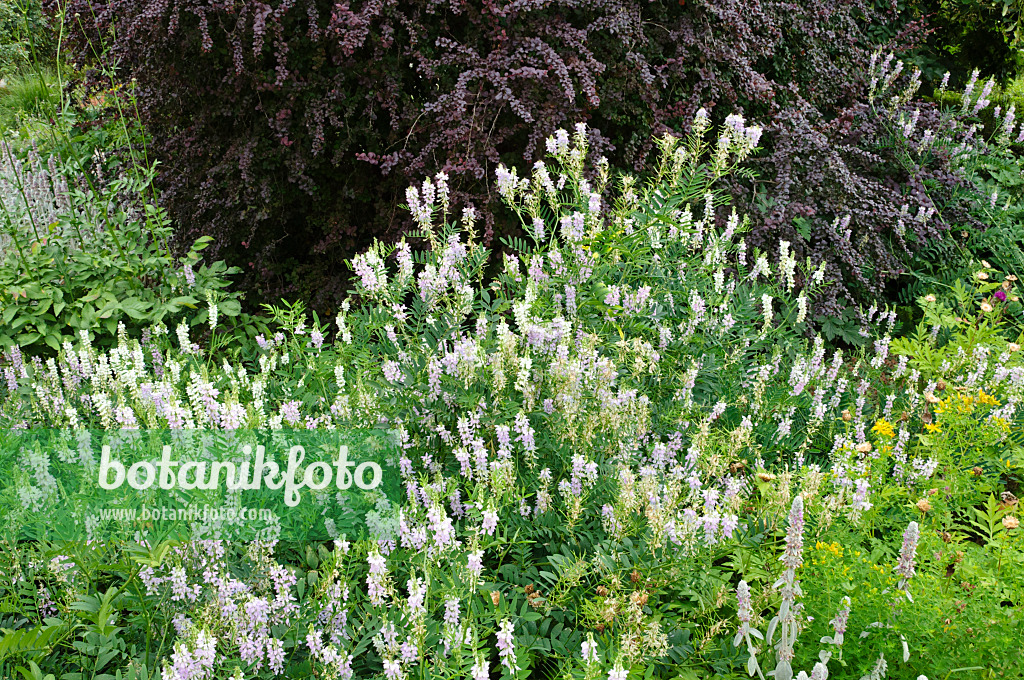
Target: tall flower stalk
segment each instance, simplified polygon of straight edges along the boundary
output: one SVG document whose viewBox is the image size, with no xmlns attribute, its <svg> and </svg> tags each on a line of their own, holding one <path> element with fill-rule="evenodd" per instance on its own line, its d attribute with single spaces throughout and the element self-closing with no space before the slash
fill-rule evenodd
<svg viewBox="0 0 1024 680">
<path fill-rule="evenodd" d="M 793 676 L 792 663 L 796 639 L 799 631 L 796 616 L 799 611 L 798 598 L 802 593 L 796 573 L 804 561 L 802 556 L 804 519 L 804 504 L 802 496 L 798 494 L 794 499 L 789 514 L 789 525 L 786 536 L 784 552 L 780 559 L 786 568 L 782 576 L 773 586 L 781 591 L 782 599 L 779 612 L 770 622 L 767 631 L 767 643 L 771 646 L 776 630 L 780 634 L 776 646 L 776 666 L 774 671 L 767 673 L 777 680 L 791 680 Z"/>
</svg>

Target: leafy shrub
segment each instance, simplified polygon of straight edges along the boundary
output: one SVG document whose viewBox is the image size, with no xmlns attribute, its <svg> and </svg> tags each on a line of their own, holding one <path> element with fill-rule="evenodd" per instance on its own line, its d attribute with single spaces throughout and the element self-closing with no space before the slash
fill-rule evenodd
<svg viewBox="0 0 1024 680">
<path fill-rule="evenodd" d="M 877 53 L 871 60 L 871 84 L 863 94 L 863 100 L 842 110 L 830 120 L 807 105 L 776 117 L 766 130 L 773 143 L 769 154 L 752 162 L 752 167 L 760 172 L 764 185 L 738 186 L 742 206 L 752 214 L 752 243 L 770 249 L 779 238 L 790 242 L 798 256 L 826 261 L 829 288 L 815 306 L 829 338 L 858 342 L 859 322 L 850 318 L 849 307 L 891 298 L 903 287 L 906 275 L 923 260 L 942 266 L 941 258 L 918 257 L 919 253 L 948 244 L 950 228 L 976 224 L 965 203 L 976 195 L 967 177 L 959 170 L 956 147 L 966 130 L 928 104 L 913 100 L 920 83 L 920 71 L 906 74 L 903 62 Z"/>
<path fill-rule="evenodd" d="M 1021 139 L 1014 98 L 1001 95 L 993 80 L 980 81 L 976 70 L 962 93 L 952 94 L 941 87 L 929 103 L 916 98 L 921 72 L 907 74 L 904 62 L 877 54 L 871 61 L 871 85 L 863 103 L 848 108 L 832 121 L 821 118 L 811 108 L 768 125 L 768 134 L 774 141 L 769 154 L 750 163 L 769 181 L 760 186 L 734 185 L 742 206 L 752 214 L 752 243 L 771 250 L 775 237 L 790 241 L 798 256 L 827 261 L 829 288 L 816 307 L 820 327 L 828 338 L 857 344 L 863 322 L 851 307 L 885 299 L 905 305 L 909 313 L 915 298 L 973 277 L 985 260 L 1009 275 L 1024 268 L 1024 254 L 1020 247 L 1020 167 L 1016 151 Z"/>
<path fill-rule="evenodd" d="M 41 3 L 33 0 L 1 0 L 0 5 L 0 77 L 8 76 L 28 66 L 32 56 L 32 39 L 45 40 L 47 23 L 42 11 Z"/>
<path fill-rule="evenodd" d="M 18 16 L 12 3 L 5 1 L 0 4 L 0 74 L 7 75 L 26 61 L 25 49 L 19 38 Z"/>
<path fill-rule="evenodd" d="M 936 82 L 944 70 L 954 71 L 954 82 L 959 85 L 966 81 L 972 69 L 979 68 L 1003 80 L 1014 76 L 1021 65 L 1018 49 L 1021 35 L 1020 13 L 1015 4 L 1003 1 L 990 3 L 971 0 L 963 2 L 951 2 L 940 0 L 919 0 L 909 3 L 910 15 L 926 17 L 930 28 L 927 47 L 936 63 L 931 76 Z"/>
<path fill-rule="evenodd" d="M 377 236 L 390 241 L 407 222 L 395 208 L 411 178 L 441 170 L 449 175 L 453 202 L 479 208 L 486 240 L 515 226 L 492 221 L 497 194 L 488 179 L 497 165 L 531 163 L 540 157 L 543 139 L 561 124 L 586 119 L 594 149 L 609 156 L 613 167 L 644 168 L 653 149 L 651 138 L 672 127 L 685 131 L 694 112 L 702 106 L 742 109 L 749 118 L 766 117 L 802 99 L 826 115 L 853 100 L 863 87 L 862 68 L 868 55 L 860 23 L 875 15 L 865 3 L 749 3 L 733 0 L 686 2 L 521 3 L 481 7 L 461 0 L 338 4 L 321 0 L 303 4 L 277 0 L 250 6 L 200 0 L 145 3 L 123 0 L 103 4 L 74 0 L 65 8 L 77 63 L 88 66 L 98 53 L 126 81 L 136 82 L 141 119 L 152 134 L 168 208 L 186 243 L 203 233 L 215 237 L 212 253 L 246 266 L 246 285 L 274 300 L 280 292 L 300 290 L 316 308 L 335 307 L 345 291 L 343 260 Z"/>
<path fill-rule="evenodd" d="M 938 86 L 946 72 L 950 72 L 952 84 L 957 88 L 966 83 L 972 70 L 976 68 L 996 76 L 1001 81 L 1013 79 L 1021 65 L 1014 33 L 1020 31 L 1018 15 L 1011 2 L 1000 1 L 991 3 L 968 0 L 953 3 L 946 0 L 906 0 L 896 3 L 885 0 L 874 0 L 876 11 L 888 12 L 886 20 L 872 23 L 866 30 L 876 45 L 887 45 L 908 62 L 921 69 L 924 82 L 929 88 Z"/>
<path fill-rule="evenodd" d="M 37 102 L 54 99 L 60 86 L 52 74 L 58 62 L 57 49 L 59 42 L 56 28 L 60 25 L 44 13 L 41 0 L 0 0 L 0 127 L 7 128 L 12 126 L 11 114 L 19 111 L 36 112 Z"/>
</svg>

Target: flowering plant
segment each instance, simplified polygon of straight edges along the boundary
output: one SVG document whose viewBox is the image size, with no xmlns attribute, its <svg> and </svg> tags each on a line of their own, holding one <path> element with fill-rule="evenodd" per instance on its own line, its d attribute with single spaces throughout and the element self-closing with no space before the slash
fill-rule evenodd
<svg viewBox="0 0 1024 680">
<path fill-rule="evenodd" d="M 354 293 L 329 327 L 296 305 L 271 308 L 269 327 L 252 338 L 217 334 L 219 302 L 209 299 L 204 316 L 210 334 L 158 325 L 136 340 L 123 329 L 105 350 L 87 334 L 48 359 L 13 349 L 5 354 L 0 385 L 0 423 L 8 427 L 166 428 L 180 430 L 387 428 L 397 440 L 402 501 L 381 500 L 368 515 L 365 535 L 346 535 L 332 516 L 316 518 L 332 538 L 328 544 L 169 544 L 147 535 L 98 559 L 87 544 L 59 564 L 95 565 L 97 559 L 121 563 L 116 596 L 134 622 L 123 634 L 126 647 L 158 646 L 142 660 L 169 679 L 314 673 L 330 677 L 526 677 L 540 669 L 621 680 L 638 666 L 667 679 L 685 662 L 732 669 L 760 654 L 761 612 L 779 607 L 765 634 L 779 680 L 799 672 L 807 602 L 818 608 L 817 583 L 804 576 L 803 537 L 843 529 L 864 545 L 877 544 L 876 529 L 904 529 L 920 511 L 902 502 L 938 481 L 929 450 L 915 438 L 933 378 L 890 355 L 896 313 L 874 308 L 866 316 L 867 349 L 843 353 L 808 335 L 807 301 L 820 281 L 820 263 L 796 261 L 788 244 L 778 265 L 744 243 L 745 222 L 716 191 L 716 183 L 755 147 L 759 130 L 734 117 L 707 143 L 708 120 L 698 115 L 692 137 L 660 139 L 661 163 L 647 181 L 613 176 L 601 160 L 591 164 L 585 129 L 555 133 L 547 143 L 553 161 L 536 165 L 529 179 L 501 167 L 496 184 L 529 238 L 509 239 L 498 275 L 485 277 L 486 256 L 473 210 L 453 217 L 444 174 L 411 189 L 405 197 L 420 230 L 398 244 L 379 244 L 353 259 Z M 12 542 L 1 558 L 19 566 L 2 594 L 30 588 L 33 609 L 24 618 L 41 628 L 95 593 L 94 567 L 50 568 L 33 547 Z M 943 369 L 948 380 L 1016 404 L 1024 379 L 1013 353 L 992 353 L 995 340 L 985 339 L 986 362 L 961 357 Z M 18 465 L 18 481 L 0 502 L 21 505 L 20 482 L 47 483 L 51 456 L 84 463 L 82 450 L 25 452 L 0 448 Z M 856 592 L 848 605 L 831 589 L 824 593 L 831 625 L 824 651 L 839 658 L 850 617 L 861 617 Z M 890 652 L 892 636 L 867 638 L 881 656 L 843 656 L 879 678 L 879 660 L 911 673 L 918 659 Z M 913 579 L 936 567 L 905 554 L 887 597 L 908 612 Z M 828 658 L 805 664 L 820 678 Z M 868 623 L 896 624 L 870 609 Z M 732 609 L 731 589 L 741 581 L 739 607 Z"/>
</svg>

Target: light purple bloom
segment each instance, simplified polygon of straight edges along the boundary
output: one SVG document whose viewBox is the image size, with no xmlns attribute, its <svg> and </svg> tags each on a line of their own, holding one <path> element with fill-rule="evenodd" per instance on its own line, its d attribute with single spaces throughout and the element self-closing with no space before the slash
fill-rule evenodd
<svg viewBox="0 0 1024 680">
<path fill-rule="evenodd" d="M 918 523 L 912 520 L 905 531 L 899 561 L 894 571 L 901 576 L 904 582 L 915 574 L 915 567 L 914 565 L 916 549 L 920 534 Z"/>
<path fill-rule="evenodd" d="M 498 652 L 501 663 L 511 672 L 515 673 L 517 661 L 514 644 L 513 631 L 513 625 L 511 621 L 506 618 L 502 622 L 496 635 Z"/>
<path fill-rule="evenodd" d="M 498 513 L 492 510 L 483 511 L 483 516 L 481 528 L 484 534 L 489 536 L 493 535 L 496 529 L 498 520 Z"/>
</svg>

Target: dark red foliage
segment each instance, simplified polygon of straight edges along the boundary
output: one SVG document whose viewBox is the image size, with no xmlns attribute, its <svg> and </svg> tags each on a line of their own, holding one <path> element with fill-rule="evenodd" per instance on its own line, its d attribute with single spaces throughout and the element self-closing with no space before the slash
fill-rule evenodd
<svg viewBox="0 0 1024 680">
<path fill-rule="evenodd" d="M 828 120 L 861 94 L 868 49 L 858 24 L 873 11 L 863 0 L 810 0 L 798 3 L 776 0 L 487 0 L 472 2 L 461 0 L 281 0 L 246 2 L 227 0 L 72 0 L 65 3 L 75 58 L 84 65 L 105 48 L 104 61 L 119 64 L 118 79 L 135 79 L 139 110 L 162 165 L 161 183 L 183 240 L 205 232 L 215 237 L 219 256 L 250 265 L 248 286 L 267 296 L 300 292 L 321 307 L 330 307 L 344 291 L 343 259 L 373 237 L 394 238 L 406 219 L 398 208 L 407 185 L 441 169 L 451 175 L 455 201 L 472 202 L 488 216 L 496 203 L 490 183 L 496 163 L 531 163 L 543 150 L 542 140 L 558 127 L 585 120 L 593 130 L 592 146 L 622 167 L 643 168 L 651 151 L 651 137 L 668 129 L 684 129 L 697 108 L 707 105 L 719 119 L 737 109 L 779 131 L 783 146 L 806 109 Z"/>
<path fill-rule="evenodd" d="M 976 225 L 964 200 L 970 190 L 961 176 L 951 170 L 949 146 L 935 145 L 924 155 L 916 150 L 926 129 L 949 141 L 960 135 L 951 130 L 949 122 L 943 123 L 934 105 L 914 101 L 902 112 L 909 118 L 914 109 L 920 113 L 916 130 L 907 141 L 895 128 L 893 116 L 858 102 L 829 120 L 805 102 L 776 115 L 765 132 L 773 141 L 771 150 L 751 162 L 765 180 L 756 191 L 738 182 L 733 188 L 741 206 L 752 218 L 751 244 L 776 253 L 779 239 L 789 240 L 798 257 L 827 262 L 826 280 L 830 285 L 815 305 L 818 314 L 837 315 L 850 303 L 882 304 L 896 294 L 901 276 L 907 275 L 912 254 L 941 238 L 954 225 Z M 915 220 L 920 208 L 932 215 L 925 221 Z M 835 221 L 850 216 L 846 227 L 836 228 Z M 909 214 L 900 215 L 905 204 Z"/>
</svg>

